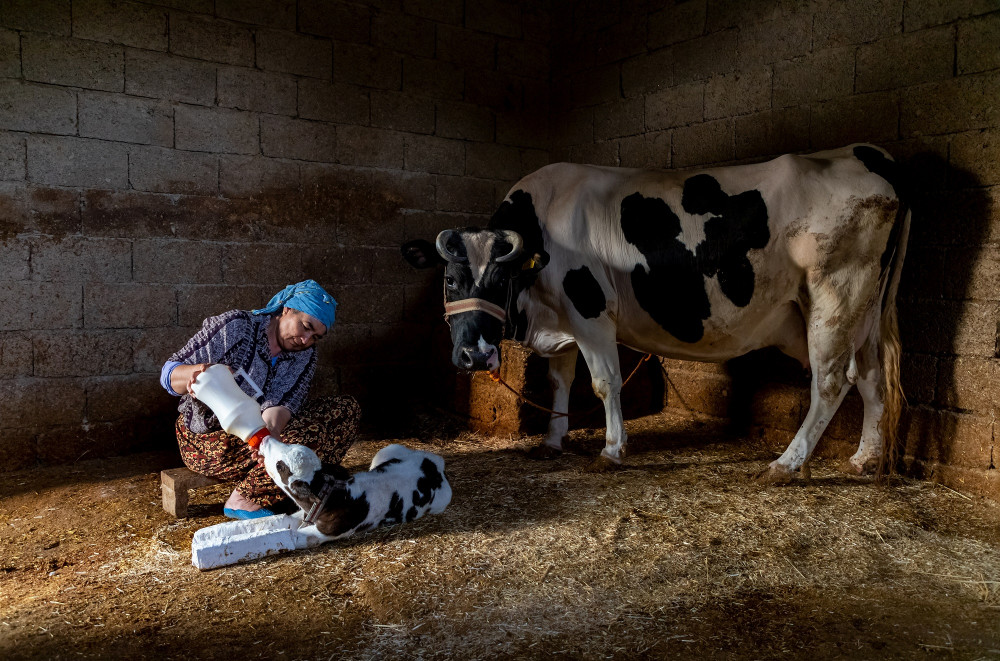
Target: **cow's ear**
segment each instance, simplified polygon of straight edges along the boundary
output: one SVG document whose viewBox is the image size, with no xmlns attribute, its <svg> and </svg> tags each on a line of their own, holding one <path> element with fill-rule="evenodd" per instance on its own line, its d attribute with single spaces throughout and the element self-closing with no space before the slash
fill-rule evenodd
<svg viewBox="0 0 1000 661">
<path fill-rule="evenodd" d="M 406 242 L 401 247 L 401 251 L 402 255 L 411 266 L 418 269 L 423 269 L 433 267 L 446 262 L 437 251 L 435 245 L 425 240 L 420 239 Z"/>
<path fill-rule="evenodd" d="M 535 254 L 524 261 L 522 265 L 522 271 L 530 271 L 537 272 L 546 266 L 549 260 L 549 254 L 543 251 Z"/>
</svg>

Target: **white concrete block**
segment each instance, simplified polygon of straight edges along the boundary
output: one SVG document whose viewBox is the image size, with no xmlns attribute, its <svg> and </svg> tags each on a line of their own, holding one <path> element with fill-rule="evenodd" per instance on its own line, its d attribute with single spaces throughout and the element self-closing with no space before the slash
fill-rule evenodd
<svg viewBox="0 0 1000 661">
<path fill-rule="evenodd" d="M 302 521 L 292 516 L 282 514 L 255 519 L 232 521 L 202 528 L 195 533 L 192 542 L 192 565 L 202 570 L 220 567 L 288 551 L 306 548 L 308 539 L 297 531 Z"/>
</svg>

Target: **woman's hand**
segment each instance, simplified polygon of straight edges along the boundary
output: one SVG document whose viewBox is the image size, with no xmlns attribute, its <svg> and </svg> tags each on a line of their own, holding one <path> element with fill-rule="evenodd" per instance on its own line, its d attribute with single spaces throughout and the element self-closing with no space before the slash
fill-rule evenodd
<svg viewBox="0 0 1000 661">
<path fill-rule="evenodd" d="M 188 377 L 186 385 L 186 391 L 193 399 L 197 399 L 197 398 L 193 390 L 193 386 L 198 376 L 210 367 L 213 364 L 207 363 L 192 365 L 193 368 Z"/>
</svg>

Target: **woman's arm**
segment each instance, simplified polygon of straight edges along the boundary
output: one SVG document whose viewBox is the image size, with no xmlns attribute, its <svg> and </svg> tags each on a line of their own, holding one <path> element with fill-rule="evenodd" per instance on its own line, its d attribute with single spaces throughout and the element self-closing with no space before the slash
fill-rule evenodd
<svg viewBox="0 0 1000 661">
<path fill-rule="evenodd" d="M 187 393 L 193 398 L 196 398 L 191 388 L 198 375 L 205 371 L 212 363 L 198 363 L 200 364 L 190 365 L 182 364 L 175 367 L 170 374 L 170 383 L 171 387 L 174 391 L 182 394 Z"/>
<path fill-rule="evenodd" d="M 272 406 L 262 411 L 262 416 L 266 425 L 272 436 L 280 439 L 280 435 L 292 417 L 292 412 L 287 408 L 283 406 Z"/>
</svg>

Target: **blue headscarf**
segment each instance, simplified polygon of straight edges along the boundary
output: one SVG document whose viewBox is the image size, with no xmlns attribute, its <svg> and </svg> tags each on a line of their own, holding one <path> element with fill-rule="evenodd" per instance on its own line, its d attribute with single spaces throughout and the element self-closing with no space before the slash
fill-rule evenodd
<svg viewBox="0 0 1000 661">
<path fill-rule="evenodd" d="M 287 307 L 301 311 L 313 316 L 326 326 L 327 331 L 331 330 L 334 323 L 337 303 L 316 281 L 309 279 L 286 287 L 272 298 L 264 308 L 252 310 L 254 315 L 273 314 L 283 307 Z"/>
</svg>

